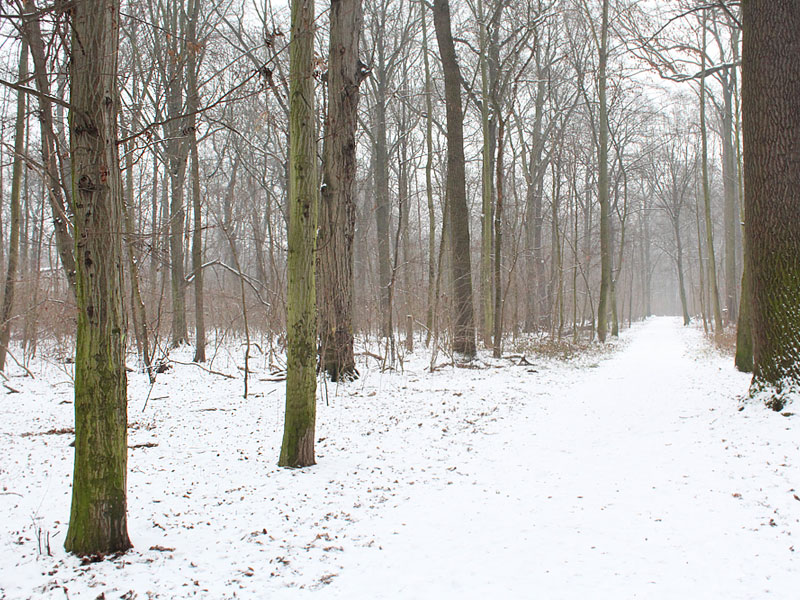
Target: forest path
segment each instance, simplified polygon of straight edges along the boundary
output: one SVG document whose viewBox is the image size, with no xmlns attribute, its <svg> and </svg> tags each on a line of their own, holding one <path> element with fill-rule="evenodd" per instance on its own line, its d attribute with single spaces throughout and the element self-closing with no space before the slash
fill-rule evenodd
<svg viewBox="0 0 800 600">
<path fill-rule="evenodd" d="M 334 584 L 314 596 L 343 597 L 357 589 L 362 597 L 427 598 L 541 597 L 546 598 L 754 598 L 772 592 L 785 599 L 797 592 L 798 563 L 789 537 L 797 529 L 798 503 L 793 515 L 769 505 L 775 493 L 789 499 L 790 481 L 758 479 L 772 461 L 769 441 L 758 440 L 757 428 L 749 433 L 746 413 L 736 412 L 736 397 L 746 391 L 746 378 L 728 368 L 718 355 L 705 349 L 699 331 L 682 327 L 675 319 L 653 319 L 633 330 L 625 347 L 611 358 L 580 372 L 565 386 L 531 373 L 529 401 L 512 422 L 508 419 L 476 448 L 475 458 L 457 467 L 462 477 L 442 488 L 420 488 L 410 500 L 372 522 L 383 550 L 359 551 L 343 558 L 343 571 Z"/>
</svg>

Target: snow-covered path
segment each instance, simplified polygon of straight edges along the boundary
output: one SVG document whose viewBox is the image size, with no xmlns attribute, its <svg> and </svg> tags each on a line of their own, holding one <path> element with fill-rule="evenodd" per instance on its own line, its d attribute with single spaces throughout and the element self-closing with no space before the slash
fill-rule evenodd
<svg viewBox="0 0 800 600">
<path fill-rule="evenodd" d="M 248 400 L 241 399 L 240 380 L 216 377 L 191 366 L 177 366 L 160 377 L 144 410 L 149 385 L 140 375 L 130 377 L 129 527 L 135 548 L 120 558 L 87 565 L 62 552 L 69 506 L 72 451 L 70 389 L 63 372 L 43 364 L 36 380 L 17 377 L 12 382 L 22 393 L 0 399 L 0 566 L 0 598 L 183 598 L 325 599 L 508 598 L 786 598 L 800 598 L 800 561 L 795 550 L 800 534 L 800 442 L 795 420 L 753 405 L 739 413 L 737 400 L 747 389 L 748 377 L 733 370 L 730 359 L 711 350 L 699 332 L 667 317 L 635 325 L 610 354 L 592 353 L 566 363 L 536 356 L 534 368 L 484 358 L 484 368 L 427 371 L 428 356 L 406 357 L 404 373 L 381 373 L 364 363 L 359 381 L 330 391 L 318 408 L 318 466 L 296 472 L 275 467 L 282 426 L 283 384 L 256 367 Z M 236 373 L 236 356 L 218 359 L 214 369 Z M 51 535 L 52 557 L 39 550 L 44 535 Z"/>
<path fill-rule="evenodd" d="M 649 321 L 617 356 L 600 364 L 590 375 L 563 389 L 538 389 L 535 379 L 531 381 L 531 402 L 459 470 L 468 470 L 466 479 L 443 490 L 424 488 L 411 501 L 375 523 L 387 540 L 380 555 L 365 552 L 346 565 L 340 582 L 328 591 L 336 598 L 360 590 L 370 597 L 429 598 L 543 597 L 547 598 L 758 598 L 772 592 L 776 598 L 798 598 L 800 571 L 790 533 L 799 534 L 800 503 L 792 498 L 790 481 L 782 491 L 788 511 L 775 526 L 769 492 L 761 487 L 757 461 L 743 465 L 726 438 L 736 395 L 742 393 L 744 377 L 721 378 L 719 361 L 699 356 L 686 342 L 697 343 L 697 332 L 678 329 L 673 319 Z M 780 464 L 787 458 L 766 453 L 763 457 Z"/>
</svg>

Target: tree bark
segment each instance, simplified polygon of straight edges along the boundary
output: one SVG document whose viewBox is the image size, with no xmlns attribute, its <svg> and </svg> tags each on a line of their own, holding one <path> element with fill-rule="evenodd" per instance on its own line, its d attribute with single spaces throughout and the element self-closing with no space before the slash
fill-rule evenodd
<svg viewBox="0 0 800 600">
<path fill-rule="evenodd" d="M 454 334 L 453 348 L 455 352 L 471 358 L 476 354 L 474 314 L 470 249 L 469 214 L 466 201 L 465 163 L 463 137 L 463 114 L 462 110 L 460 74 L 452 35 L 448 0 L 434 0 L 434 24 L 444 72 L 448 151 L 447 156 L 447 192 L 450 214 L 452 239 L 451 248 L 451 265 L 453 286 Z"/>
<path fill-rule="evenodd" d="M 360 84 L 365 74 L 358 55 L 362 15 L 361 0 L 332 0 L 330 18 L 330 42 L 328 72 L 328 110 L 325 128 L 323 155 L 323 190 L 321 195 L 318 245 L 319 273 L 320 330 L 319 348 L 321 368 L 327 372 L 332 381 L 353 379 L 358 376 L 354 358 L 353 297 L 353 245 L 356 215 L 355 197 L 356 159 L 356 135 Z"/>
<path fill-rule="evenodd" d="M 751 395 L 760 394 L 773 409 L 780 410 L 792 395 L 800 394 L 800 61 L 797 50 L 800 46 L 800 5 L 793 0 L 749 0 L 742 5 L 743 39 L 743 92 L 742 101 L 744 152 L 746 266 L 751 278 L 751 305 L 754 365 Z"/>
<path fill-rule="evenodd" d="M 315 342 L 317 331 L 315 277 L 315 247 L 317 224 L 318 198 L 314 82 L 314 0 L 291 0 L 290 82 L 290 174 L 289 197 L 290 208 L 288 250 L 287 347 L 286 407 L 283 440 L 278 466 L 291 467 L 303 467 L 315 464 L 314 443 L 316 404 L 316 353 Z"/>
<path fill-rule="evenodd" d="M 72 34 L 70 140 L 73 192 L 76 269 L 76 292 L 78 320 L 75 365 L 75 456 L 71 514 L 65 545 L 66 550 L 81 555 L 121 552 L 131 547 L 127 531 L 126 498 L 127 441 L 127 386 L 125 364 L 125 314 L 123 308 L 123 274 L 121 242 L 123 199 L 117 143 L 117 120 L 119 97 L 116 82 L 118 47 L 119 5 L 116 0 L 87 0 L 73 5 L 71 14 Z"/>
</svg>

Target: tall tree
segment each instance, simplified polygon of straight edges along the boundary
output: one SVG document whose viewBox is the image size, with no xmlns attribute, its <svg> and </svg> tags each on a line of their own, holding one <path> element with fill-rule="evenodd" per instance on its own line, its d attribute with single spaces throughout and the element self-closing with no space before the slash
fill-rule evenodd
<svg viewBox="0 0 800 600">
<path fill-rule="evenodd" d="M 314 0 L 291 0 L 290 82 L 290 171 L 289 194 L 290 211 L 288 244 L 287 351 L 286 405 L 283 441 L 279 461 L 279 466 L 302 467 L 315 464 L 314 445 L 316 403 L 316 355 L 315 342 L 317 330 L 315 276 L 315 243 L 317 224 L 317 198 L 316 121 L 314 89 Z"/>
<path fill-rule="evenodd" d="M 14 298 L 18 264 L 21 220 L 21 197 L 23 162 L 23 155 L 25 151 L 26 111 L 26 96 L 20 91 L 17 96 L 17 110 L 15 128 L 15 137 L 11 192 L 11 212 L 8 258 L 6 274 L 5 289 L 0 317 L 0 371 L 4 370 L 11 330 L 11 320 Z M 18 73 L 20 81 L 25 81 L 27 77 L 28 59 L 28 47 L 27 40 L 23 37 L 20 44 L 19 65 Z"/>
<path fill-rule="evenodd" d="M 189 341 L 186 315 L 185 252 L 183 241 L 185 230 L 185 184 L 189 147 L 187 134 L 191 116 L 184 114 L 183 92 L 186 73 L 187 43 L 186 30 L 188 23 L 184 0 L 165 2 L 167 29 L 173 33 L 166 37 L 166 98 L 167 118 L 164 125 L 166 140 L 166 148 L 170 181 L 169 222 L 169 245 L 172 311 L 172 345 L 176 347 Z"/>
<path fill-rule="evenodd" d="M 323 146 L 323 187 L 320 206 L 319 252 L 320 352 L 321 366 L 333 381 L 353 378 L 358 375 L 355 365 L 353 349 L 353 242 L 355 231 L 356 209 L 354 199 L 354 186 L 356 174 L 356 133 L 360 84 L 367 72 L 358 57 L 362 15 L 361 0 L 332 0 L 330 15 L 330 41 L 327 79 L 328 85 L 328 105 Z"/>
<path fill-rule="evenodd" d="M 197 133 L 197 114 L 200 103 L 198 86 L 199 59 L 202 49 L 197 30 L 200 12 L 200 0 L 190 0 L 189 17 L 187 31 L 187 93 L 188 133 L 191 158 L 191 178 L 193 225 L 192 244 L 191 252 L 195 294 L 195 348 L 194 361 L 200 363 L 206 360 L 205 348 L 206 344 L 203 272 L 203 245 L 202 210 L 198 144 Z"/>
<path fill-rule="evenodd" d="M 435 286 L 436 270 L 436 246 L 435 241 L 436 227 L 435 210 L 433 192 L 433 160 L 434 156 L 433 143 L 433 119 L 432 84 L 429 57 L 426 12 L 428 8 L 426 2 L 420 1 L 420 15 L 422 34 L 422 48 L 425 86 L 424 90 L 425 102 L 425 137 L 426 143 L 425 186 L 429 220 L 428 235 L 428 275 L 427 279 L 428 289 L 426 316 L 426 346 L 430 344 L 431 337 L 434 325 Z"/>
<path fill-rule="evenodd" d="M 479 64 L 481 84 L 481 94 L 480 105 L 483 142 L 482 155 L 482 185 L 480 283 L 480 324 L 484 345 L 488 347 L 492 342 L 493 328 L 492 273 L 493 232 L 493 162 L 496 133 L 496 115 L 490 114 L 490 104 L 494 104 L 494 92 L 497 66 L 495 58 L 497 51 L 497 23 L 494 22 L 502 10 L 502 3 L 498 3 L 491 36 L 488 27 L 489 16 L 485 14 L 482 0 L 477 0 L 476 10 L 479 29 Z"/>
<path fill-rule="evenodd" d="M 709 288 L 714 319 L 715 335 L 719 336 L 722 332 L 723 326 L 716 272 L 716 264 L 713 235 L 713 228 L 708 167 L 708 151 L 706 121 L 706 88 L 705 77 L 700 77 L 700 120 L 702 175 L 702 188 L 703 192 L 706 235 L 706 250 L 708 254 L 708 272 Z M 704 8 L 702 20 L 702 46 L 701 53 L 702 57 L 701 66 L 702 72 L 706 71 L 707 12 Z"/>
<path fill-rule="evenodd" d="M 73 191 L 76 270 L 77 332 L 75 367 L 75 455 L 71 514 L 65 545 L 66 550 L 80 555 L 105 554 L 127 550 L 131 545 L 127 532 L 126 497 L 127 455 L 127 385 L 125 365 L 125 313 L 123 309 L 123 263 L 121 243 L 123 196 L 117 144 L 117 120 L 119 97 L 116 80 L 119 30 L 119 4 L 117 0 L 84 0 L 73 5 L 71 14 L 72 36 L 70 79 L 70 143 Z"/>
<path fill-rule="evenodd" d="M 597 330 L 598 338 L 601 342 L 605 342 L 608 326 L 608 305 L 612 274 L 611 267 L 610 212 L 608 167 L 608 127 L 607 82 L 609 0 L 603 0 L 600 35 L 598 44 L 599 54 L 598 81 L 599 115 L 598 158 L 598 199 L 600 207 L 601 282 L 597 318 Z"/>
<path fill-rule="evenodd" d="M 743 78 L 742 103 L 744 150 L 746 266 L 750 277 L 754 368 L 751 393 L 764 395 L 769 406 L 779 411 L 793 394 L 800 394 L 800 58 L 797 53 L 786 50 L 800 47 L 800 5 L 794 0 L 748 0 L 742 4 L 743 39 Z"/>
<path fill-rule="evenodd" d="M 461 78 L 452 35 L 449 0 L 434 0 L 433 12 L 435 29 L 444 73 L 447 132 L 447 170 L 446 191 L 449 210 L 451 238 L 451 263 L 453 290 L 454 331 L 454 351 L 469 357 L 475 356 L 476 351 L 470 248 L 469 214 L 466 199 L 465 161 L 463 137 L 463 116 L 461 94 Z"/>
</svg>

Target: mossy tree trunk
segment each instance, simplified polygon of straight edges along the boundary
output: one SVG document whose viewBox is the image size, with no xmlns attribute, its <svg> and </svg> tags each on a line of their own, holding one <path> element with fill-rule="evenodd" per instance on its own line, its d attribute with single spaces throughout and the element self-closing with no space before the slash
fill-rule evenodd
<svg viewBox="0 0 800 600">
<path fill-rule="evenodd" d="M 70 143 L 73 190 L 76 269 L 77 333 L 75 365 L 75 455 L 71 515 L 65 545 L 67 551 L 82 555 L 122 552 L 131 546 L 127 531 L 126 502 L 127 435 L 127 388 L 125 364 L 125 313 L 123 307 L 123 263 L 121 243 L 123 199 L 117 144 L 117 116 L 119 101 L 116 79 L 118 46 L 119 5 L 116 0 L 86 0 L 73 5 L 71 16 L 72 29 Z"/>
<path fill-rule="evenodd" d="M 355 233 L 356 206 L 354 201 L 356 170 L 356 135 L 359 95 L 359 87 L 365 72 L 358 55 L 362 16 L 361 0 L 332 0 L 330 16 L 330 41 L 328 71 L 328 109 L 326 121 L 323 154 L 324 170 L 320 209 L 319 249 L 320 353 L 321 366 L 333 381 L 352 379 L 358 376 L 354 361 L 353 296 L 353 241 Z"/>
<path fill-rule="evenodd" d="M 780 410 L 791 396 L 800 393 L 800 58 L 794 50 L 800 47 L 800 5 L 794 0 L 749 0 L 742 5 L 743 37 L 743 92 L 742 101 L 744 152 L 746 266 L 750 279 L 754 371 L 751 392 L 760 394 L 773 409 Z"/>
<path fill-rule="evenodd" d="M 314 90 L 314 0 L 291 0 L 290 82 L 290 177 L 289 194 L 290 210 L 288 243 L 287 350 L 287 377 L 284 433 L 279 462 L 279 466 L 302 467 L 315 464 L 314 447 L 316 401 L 316 338 L 317 330 L 315 276 L 315 252 L 318 185 L 316 151 L 316 120 Z"/>
<path fill-rule="evenodd" d="M 469 215 L 466 199 L 465 162 L 463 136 L 463 116 L 461 96 L 461 79 L 452 35 L 449 4 L 448 0 L 435 0 L 433 8 L 435 29 L 444 73 L 448 152 L 446 190 L 450 213 L 451 249 L 451 263 L 453 288 L 454 334 L 454 351 L 467 357 L 472 357 L 476 354 L 475 331 L 470 249 Z"/>
</svg>

